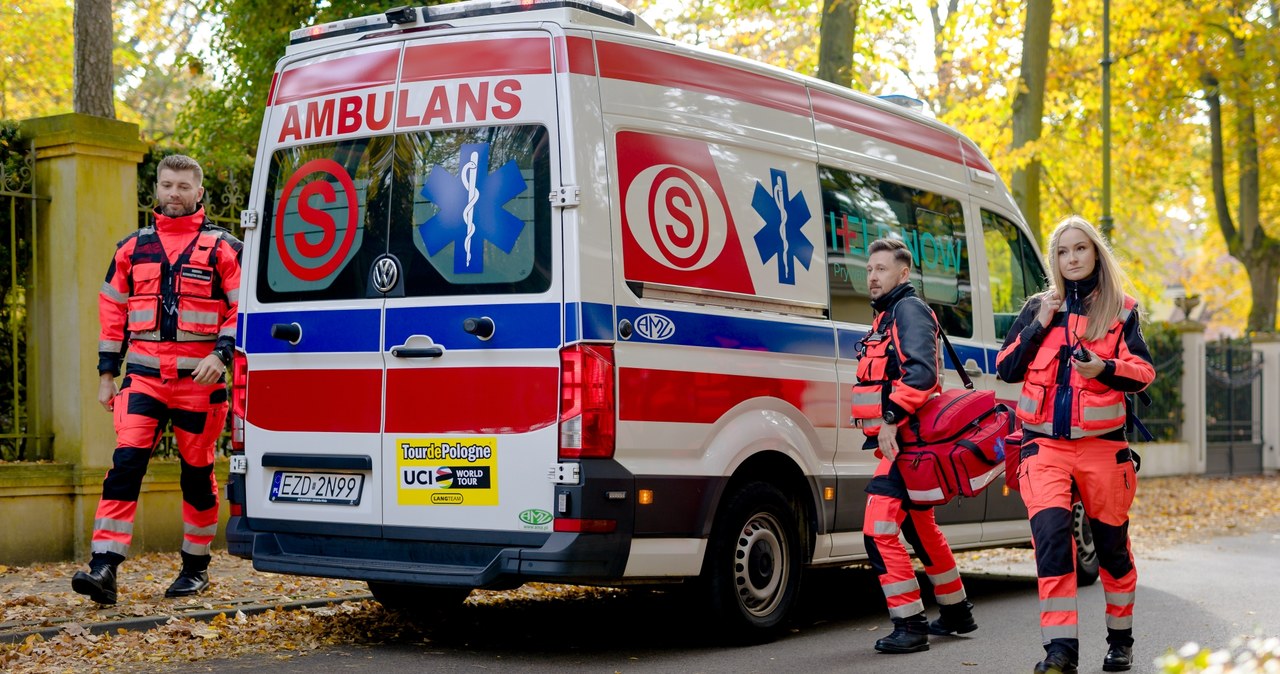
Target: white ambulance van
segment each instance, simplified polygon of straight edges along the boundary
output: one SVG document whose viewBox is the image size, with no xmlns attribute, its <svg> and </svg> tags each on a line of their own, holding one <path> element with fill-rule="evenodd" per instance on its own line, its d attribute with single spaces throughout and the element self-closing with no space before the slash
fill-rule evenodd
<svg viewBox="0 0 1280 674">
<path fill-rule="evenodd" d="M 958 348 L 962 368 L 1010 401 L 1018 392 L 995 381 L 995 353 L 1025 297 L 1045 282 L 1036 247 L 1009 195 L 976 145 L 953 130 L 904 108 L 811 78 L 663 39 L 630 11 L 600 0 L 475 0 L 440 6 L 409 8 L 297 30 L 272 82 L 248 209 L 234 389 L 235 425 L 229 548 L 262 571 L 365 580 L 378 600 L 401 608 L 459 599 L 473 588 L 509 588 L 531 581 L 608 585 L 667 583 L 694 587 L 728 633 L 751 637 L 774 635 L 794 606 L 803 569 L 866 559 L 861 529 L 867 484 L 876 462 L 849 416 L 858 341 L 873 318 L 865 287 L 866 246 L 877 237 L 901 237 L 916 256 L 915 283 Z M 1021 499 L 997 487 L 937 510 L 956 549 L 1029 543 Z"/>
</svg>

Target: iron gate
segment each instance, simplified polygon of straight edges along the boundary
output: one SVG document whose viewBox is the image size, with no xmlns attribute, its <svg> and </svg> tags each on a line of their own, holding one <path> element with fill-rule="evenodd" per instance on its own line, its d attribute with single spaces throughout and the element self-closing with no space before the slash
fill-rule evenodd
<svg viewBox="0 0 1280 674">
<path fill-rule="evenodd" d="M 1262 354 L 1253 351 L 1251 341 L 1246 338 L 1234 340 L 1225 339 L 1206 344 L 1206 422 L 1207 426 L 1206 475 L 1232 475 L 1261 473 L 1263 465 L 1262 450 L 1263 401 L 1262 396 Z"/>
</svg>

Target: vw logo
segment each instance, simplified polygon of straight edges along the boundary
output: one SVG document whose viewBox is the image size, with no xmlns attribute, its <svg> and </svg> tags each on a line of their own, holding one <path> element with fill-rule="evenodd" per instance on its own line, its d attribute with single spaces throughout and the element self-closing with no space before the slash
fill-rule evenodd
<svg viewBox="0 0 1280 674">
<path fill-rule="evenodd" d="M 375 287 L 379 292 L 384 294 L 390 292 L 397 285 L 399 271 L 398 264 L 394 258 L 390 256 L 384 256 L 375 261 L 372 276 L 372 281 Z"/>
</svg>

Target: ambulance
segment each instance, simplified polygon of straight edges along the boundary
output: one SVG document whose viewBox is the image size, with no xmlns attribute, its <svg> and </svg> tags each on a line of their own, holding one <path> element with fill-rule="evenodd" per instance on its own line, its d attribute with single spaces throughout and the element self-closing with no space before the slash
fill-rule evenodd
<svg viewBox="0 0 1280 674">
<path fill-rule="evenodd" d="M 234 369 L 230 549 L 261 571 L 363 580 L 385 605 L 411 609 L 458 602 L 474 588 L 502 589 L 533 581 L 593 585 L 660 584 L 690 590 L 726 635 L 755 639 L 776 635 L 794 609 L 804 570 L 863 561 L 864 490 L 876 463 L 849 417 L 859 343 L 873 317 L 866 288 L 867 243 L 879 237 L 901 237 L 916 257 L 913 283 L 937 314 L 972 378 L 1012 401 L 1017 389 L 995 381 L 995 355 L 1016 313 L 1045 280 L 1034 240 L 986 157 L 963 135 L 910 109 L 808 77 L 664 39 L 632 12 L 603 0 L 474 0 L 438 6 L 410 7 L 296 30 L 272 80 L 244 228 L 243 278 Z M 1028 544 L 1029 529 L 1019 496 L 997 488 L 937 509 L 955 549 Z"/>
</svg>

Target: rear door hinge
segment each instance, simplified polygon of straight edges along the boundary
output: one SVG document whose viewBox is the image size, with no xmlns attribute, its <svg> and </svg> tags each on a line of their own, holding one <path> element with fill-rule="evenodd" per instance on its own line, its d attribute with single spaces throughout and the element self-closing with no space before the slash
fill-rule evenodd
<svg viewBox="0 0 1280 674">
<path fill-rule="evenodd" d="M 580 190 L 578 186 L 566 185 L 558 188 L 554 191 L 550 193 L 549 198 L 553 207 L 570 208 L 580 205 Z"/>
</svg>

